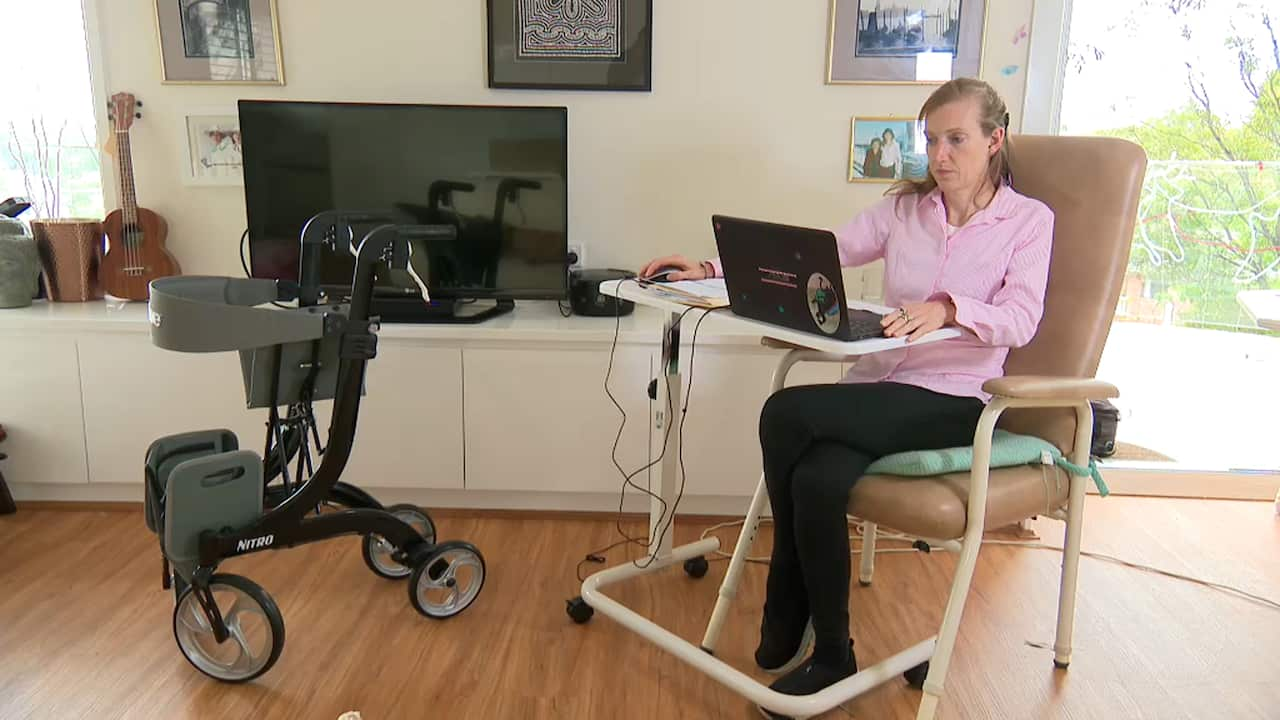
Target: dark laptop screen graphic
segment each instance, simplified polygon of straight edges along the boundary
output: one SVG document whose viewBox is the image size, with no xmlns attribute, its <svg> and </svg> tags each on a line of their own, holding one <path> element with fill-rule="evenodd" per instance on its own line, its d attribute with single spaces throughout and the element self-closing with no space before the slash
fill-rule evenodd
<svg viewBox="0 0 1280 720">
<path fill-rule="evenodd" d="M 881 336 L 878 314 L 862 310 L 848 311 L 835 237 L 830 231 L 792 226 L 715 214 L 712 219 L 731 309 L 737 315 L 816 335 L 848 341 Z"/>
</svg>

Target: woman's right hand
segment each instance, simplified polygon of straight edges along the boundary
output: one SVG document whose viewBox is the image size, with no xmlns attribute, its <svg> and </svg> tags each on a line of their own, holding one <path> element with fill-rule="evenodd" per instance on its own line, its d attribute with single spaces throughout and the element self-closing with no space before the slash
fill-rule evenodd
<svg viewBox="0 0 1280 720">
<path fill-rule="evenodd" d="M 706 271 L 702 264 L 691 261 L 683 255 L 670 255 L 655 259 L 646 264 L 639 274 L 641 279 L 650 277 L 655 273 L 665 268 L 675 270 L 665 278 L 671 281 L 706 279 Z"/>
</svg>

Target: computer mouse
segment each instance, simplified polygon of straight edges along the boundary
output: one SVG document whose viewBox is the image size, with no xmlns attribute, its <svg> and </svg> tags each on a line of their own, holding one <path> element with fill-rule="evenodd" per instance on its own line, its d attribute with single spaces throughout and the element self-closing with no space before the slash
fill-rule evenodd
<svg viewBox="0 0 1280 720">
<path fill-rule="evenodd" d="M 643 279 L 650 282 L 661 282 L 659 283 L 674 282 L 668 277 L 671 273 L 682 272 L 683 268 L 672 266 L 663 266 L 650 275 Z"/>
</svg>

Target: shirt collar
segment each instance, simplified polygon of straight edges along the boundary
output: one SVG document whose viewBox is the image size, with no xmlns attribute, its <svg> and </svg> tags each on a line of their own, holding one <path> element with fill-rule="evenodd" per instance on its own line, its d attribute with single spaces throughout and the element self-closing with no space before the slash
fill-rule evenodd
<svg viewBox="0 0 1280 720">
<path fill-rule="evenodd" d="M 994 197 L 987 207 L 980 210 L 972 216 L 966 225 L 980 224 L 989 220 L 1005 219 L 1013 216 L 1017 208 L 1017 193 L 1006 183 L 1002 182 L 998 188 Z M 923 198 L 930 201 L 935 209 L 945 221 L 946 216 L 941 189 L 936 187 Z"/>
</svg>

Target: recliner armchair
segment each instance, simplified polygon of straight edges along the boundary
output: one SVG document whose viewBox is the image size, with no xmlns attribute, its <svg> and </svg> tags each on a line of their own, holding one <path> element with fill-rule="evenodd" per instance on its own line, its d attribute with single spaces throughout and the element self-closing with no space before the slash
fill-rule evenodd
<svg viewBox="0 0 1280 720">
<path fill-rule="evenodd" d="M 1009 353 L 1002 376 L 983 386 L 992 396 L 975 433 L 972 471 L 929 477 L 865 476 L 852 489 L 847 512 L 864 523 L 859 579 L 866 586 L 872 582 L 876 528 L 880 525 L 961 553 L 939 634 L 816 694 L 803 697 L 782 696 L 762 688 L 736 688 L 779 712 L 805 717 L 823 712 L 902 672 L 913 670 L 916 682 L 927 666 L 917 720 L 933 719 L 944 690 L 944 682 L 985 528 L 1005 526 L 1042 514 L 1066 521 L 1054 664 L 1061 669 L 1069 664 L 1085 493 L 1089 479 L 1048 465 L 989 468 L 992 432 L 998 427 L 1050 441 L 1078 466 L 1088 466 L 1093 421 L 1090 400 L 1117 397 L 1116 387 L 1093 378 L 1111 325 L 1126 271 L 1146 164 L 1145 152 L 1130 141 L 1098 137 L 1016 136 L 1010 139 L 1013 188 L 1048 205 L 1055 213 L 1054 237 L 1044 314 L 1032 342 Z M 768 496 L 761 478 L 702 644 L 705 651 L 713 651 Z M 857 360 L 794 347 L 783 357 L 774 375 L 774 390 L 784 387 L 788 371 L 796 362 Z M 766 339 L 770 347 L 790 347 Z"/>
</svg>

